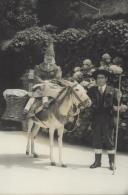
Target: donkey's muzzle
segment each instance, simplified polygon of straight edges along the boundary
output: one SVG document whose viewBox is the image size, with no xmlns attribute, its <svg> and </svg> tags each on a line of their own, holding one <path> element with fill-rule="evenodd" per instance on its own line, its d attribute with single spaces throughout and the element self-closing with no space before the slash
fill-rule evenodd
<svg viewBox="0 0 128 195">
<path fill-rule="evenodd" d="M 90 99 L 88 99 L 86 100 L 79 105 L 79 108 L 83 110 L 84 109 L 91 106 L 91 102 L 92 103 Z"/>
</svg>

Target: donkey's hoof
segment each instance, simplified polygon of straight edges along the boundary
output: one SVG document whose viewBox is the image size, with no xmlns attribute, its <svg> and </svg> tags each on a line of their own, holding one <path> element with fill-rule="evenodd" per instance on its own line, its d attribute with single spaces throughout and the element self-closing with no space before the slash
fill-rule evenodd
<svg viewBox="0 0 128 195">
<path fill-rule="evenodd" d="M 65 164 L 61 164 L 61 167 L 66 168 L 67 168 L 67 165 Z"/>
<path fill-rule="evenodd" d="M 51 162 L 51 166 L 56 166 L 56 163 L 55 162 Z"/>
<path fill-rule="evenodd" d="M 34 158 L 38 158 L 39 157 L 36 153 L 34 154 L 33 155 Z"/>
<path fill-rule="evenodd" d="M 29 151 L 26 151 L 26 155 L 29 155 Z"/>
</svg>

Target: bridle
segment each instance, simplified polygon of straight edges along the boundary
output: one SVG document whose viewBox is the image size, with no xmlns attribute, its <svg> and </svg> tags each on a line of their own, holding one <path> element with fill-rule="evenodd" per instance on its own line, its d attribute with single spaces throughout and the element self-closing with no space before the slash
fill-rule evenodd
<svg viewBox="0 0 128 195">
<path fill-rule="evenodd" d="M 76 111 L 71 114 L 69 113 L 67 117 L 68 118 L 77 116 L 77 119 L 75 120 L 75 124 L 72 130 L 69 131 L 69 130 L 66 132 L 70 133 L 74 131 L 75 131 L 75 129 L 78 123 L 80 113 L 80 109 L 79 106 L 81 105 L 85 106 L 86 102 L 88 99 L 86 101 L 82 101 L 81 99 L 77 94 L 74 89 L 78 84 L 79 83 L 76 83 L 72 86 L 68 85 L 70 86 L 65 86 L 60 92 L 55 99 L 56 100 L 55 103 L 58 104 L 58 100 L 63 93 L 66 89 L 67 87 L 67 91 L 65 95 L 64 93 L 64 96 L 62 98 L 66 97 L 68 94 L 68 93 L 72 92 L 76 98 L 79 102 L 80 103 L 78 107 L 74 102 L 74 104 L 76 107 Z M 39 119 L 35 116 L 36 121 L 38 119 L 38 121 L 42 123 L 44 125 Z"/>
<path fill-rule="evenodd" d="M 77 83 L 72 86 L 69 86 L 69 87 L 72 91 L 77 100 L 81 103 L 79 104 L 85 106 L 86 105 L 86 101 L 88 101 L 88 99 L 84 101 L 81 100 L 81 99 L 77 94 L 74 89 L 78 84 Z"/>
<path fill-rule="evenodd" d="M 70 130 L 66 130 L 65 133 L 67 132 L 70 133 L 74 132 L 76 130 L 76 126 L 79 126 L 77 125 L 80 117 L 80 110 L 79 106 L 74 105 L 76 106 L 76 112 L 71 114 L 69 112 L 68 117 L 68 118 L 72 117 L 77 116 L 77 120 L 76 118 L 74 126 L 72 129 L 73 130 L 68 131 Z M 78 84 L 77 83 L 72 86 L 68 86 L 69 90 L 72 91 L 74 95 L 80 103 L 79 105 L 83 105 L 83 107 L 85 103 L 86 105 L 86 102 L 88 99 L 86 101 L 82 101 L 81 99 L 74 90 L 74 86 L 75 88 Z"/>
</svg>

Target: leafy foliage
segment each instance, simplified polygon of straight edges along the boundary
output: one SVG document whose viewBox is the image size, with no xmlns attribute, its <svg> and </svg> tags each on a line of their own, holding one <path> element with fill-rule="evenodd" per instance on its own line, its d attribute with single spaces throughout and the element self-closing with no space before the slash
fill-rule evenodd
<svg viewBox="0 0 128 195">
<path fill-rule="evenodd" d="M 50 0 L 37 0 L 37 7 L 34 11 L 30 0 L 0 0 L 0 40 L 8 39 L 10 40 L 4 42 L 2 58 L 1 59 L 2 63 L 1 67 L 1 76 L 5 75 L 5 84 L 2 79 L 2 83 L 11 88 L 11 84 L 7 82 L 7 77 L 18 85 L 19 78 L 23 71 L 36 65 L 42 62 L 44 53 L 47 46 L 48 41 L 52 36 L 55 40 L 55 48 L 57 64 L 62 67 L 64 75 L 67 74 L 72 74 L 72 70 L 77 66 L 81 66 L 84 59 L 89 58 L 93 61 L 95 65 L 99 65 L 100 58 L 103 53 L 110 53 L 113 57 L 118 56 L 122 57 L 124 60 L 124 64 L 127 65 L 128 57 L 128 26 L 127 19 L 123 20 L 111 20 L 108 15 L 106 18 L 102 19 L 85 18 L 81 16 L 80 7 L 80 2 L 77 0 L 67 0 L 63 1 L 57 0 L 52 1 Z M 88 109 L 80 114 L 79 126 L 75 127 L 75 131 L 66 133 L 64 137 L 67 141 L 74 143 L 86 144 L 91 145 L 92 131 L 89 130 L 91 119 L 90 110 Z M 122 150 L 128 150 L 128 113 L 126 113 L 121 115 L 121 119 L 120 123 L 118 148 Z M 127 105 L 128 99 L 128 80 L 126 76 L 122 81 L 123 100 Z M 94 6 L 99 7 L 102 0 L 86 0 L 86 3 L 89 3 Z M 69 123 L 68 125 L 69 132 L 72 128 Z M 114 18 L 123 18 L 122 15 L 119 17 L 111 16 Z M 40 18 L 40 25 L 43 27 L 38 27 Z M 78 27 L 82 27 L 82 29 L 78 29 Z M 125 65 L 124 69 L 128 69 Z M 36 11 L 36 14 L 33 12 Z M 37 18 L 37 14 L 39 18 Z"/>
<path fill-rule="evenodd" d="M 57 36 L 56 51 L 56 56 L 58 63 L 62 65 L 63 67 L 64 72 L 68 71 L 69 73 L 69 64 L 70 66 L 70 71 L 78 64 L 80 63 L 81 58 L 82 54 L 79 42 L 84 38 L 87 36 L 87 31 L 83 30 L 73 29 L 75 28 L 70 28 L 68 29 L 63 31 Z"/>
<path fill-rule="evenodd" d="M 45 25 L 43 26 L 43 30 L 47 32 L 48 33 L 53 34 L 57 34 L 58 31 L 58 27 L 50 24 Z"/>
<path fill-rule="evenodd" d="M 37 8 L 38 16 L 40 20 L 40 23 L 41 25 L 48 24 L 56 25 L 62 29 L 64 29 L 68 27 L 73 27 L 78 19 L 79 19 L 80 15 L 80 4 L 78 0 L 67 0 L 63 1 L 57 0 L 52 1 L 50 0 L 38 0 L 37 3 Z"/>
<path fill-rule="evenodd" d="M 30 1 L 22 0 L 24 1 L 10 0 L 1 0 L 0 3 L 0 19 L 1 17 L 0 24 L 1 28 L 0 29 L 0 35 L 1 39 L 11 38 L 18 30 L 22 30 L 26 28 L 30 27 L 34 25 L 37 25 L 38 21 L 37 17 L 36 16 L 33 12 Z"/>
<path fill-rule="evenodd" d="M 83 42 L 83 46 L 85 47 L 88 47 L 87 55 L 88 55 L 96 61 L 98 60 L 103 53 L 107 52 L 114 56 L 121 56 L 127 59 L 128 53 L 128 23 L 126 23 L 122 20 L 100 20 L 95 23 L 92 25 L 89 31 L 87 39 L 86 38 Z"/>
<path fill-rule="evenodd" d="M 24 57 L 26 60 L 27 64 L 31 65 L 35 65 L 35 63 L 41 62 L 43 59 L 43 55 L 47 46 L 48 40 L 49 42 L 50 36 L 42 29 L 44 28 L 38 27 L 34 27 L 26 29 L 23 31 L 19 31 L 12 40 L 8 47 L 8 51 L 15 52 L 17 52 L 21 54 L 22 56 L 24 53 Z"/>
</svg>

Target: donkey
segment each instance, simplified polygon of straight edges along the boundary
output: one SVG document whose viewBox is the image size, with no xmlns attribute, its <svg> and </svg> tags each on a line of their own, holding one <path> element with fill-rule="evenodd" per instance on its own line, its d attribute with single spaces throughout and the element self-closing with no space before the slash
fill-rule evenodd
<svg viewBox="0 0 128 195">
<path fill-rule="evenodd" d="M 62 155 L 63 137 L 64 129 L 64 125 L 66 124 L 69 112 L 75 105 L 78 110 L 80 105 L 84 106 L 84 108 L 88 107 L 91 105 L 91 101 L 87 94 L 86 90 L 79 84 L 68 81 L 67 81 L 64 88 L 60 91 L 59 95 L 56 98 L 54 102 L 50 104 L 47 110 L 41 110 L 39 113 L 35 114 L 35 116 L 28 119 L 28 135 L 27 140 L 26 155 L 29 155 L 30 145 L 30 140 L 31 142 L 31 153 L 34 157 L 38 157 L 38 156 L 35 151 L 34 143 L 34 139 L 35 139 L 40 127 L 49 129 L 50 147 L 50 158 L 51 164 L 52 166 L 56 166 L 53 155 L 54 137 L 54 133 L 56 129 L 58 132 L 58 136 L 59 156 L 59 163 L 61 167 L 66 167 L 66 166 L 63 162 Z"/>
</svg>

